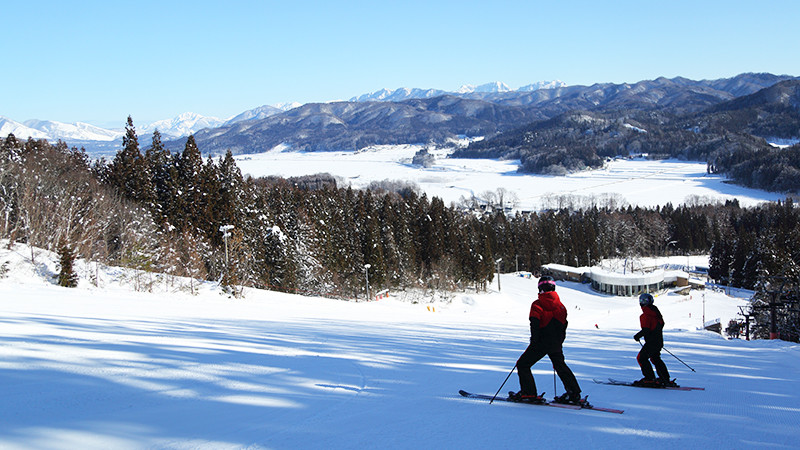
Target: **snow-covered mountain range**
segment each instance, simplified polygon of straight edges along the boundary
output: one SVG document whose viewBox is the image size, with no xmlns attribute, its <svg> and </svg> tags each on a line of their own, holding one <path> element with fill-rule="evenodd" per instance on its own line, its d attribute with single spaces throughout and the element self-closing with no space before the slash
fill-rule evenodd
<svg viewBox="0 0 800 450">
<path fill-rule="evenodd" d="M 463 85 L 455 91 L 448 91 L 436 89 L 400 88 L 393 90 L 385 89 L 351 98 L 350 101 L 356 102 L 377 101 L 401 101 L 411 99 L 431 98 L 443 95 L 490 94 L 502 93 L 518 91 L 521 92 L 528 92 L 540 89 L 552 89 L 566 86 L 565 82 L 558 80 L 542 81 L 523 86 L 515 90 L 511 88 L 506 84 L 502 82 L 493 82 L 480 85 Z"/>
<path fill-rule="evenodd" d="M 0 115 L 0 136 L 4 137 L 13 134 L 19 139 L 46 139 L 52 141 L 62 140 L 68 143 L 101 142 L 110 142 L 119 141 L 125 133 L 123 128 L 108 129 L 81 122 L 71 123 L 35 119 L 19 122 Z M 274 106 L 264 105 L 244 112 L 228 119 L 224 119 L 187 112 L 170 119 L 166 119 L 143 125 L 135 124 L 138 134 L 142 136 L 151 134 L 157 129 L 165 139 L 173 139 L 187 136 L 205 128 L 213 128 L 232 124 L 240 121 L 261 119 L 290 110 L 301 105 L 295 102 L 278 104 Z"/>
<path fill-rule="evenodd" d="M 460 94 L 473 93 L 500 93 L 513 91 L 510 87 L 504 83 L 500 82 L 493 82 L 477 86 L 471 85 L 463 85 L 455 92 Z"/>
<path fill-rule="evenodd" d="M 163 135 L 174 136 L 176 137 L 187 136 L 203 128 L 211 128 L 220 126 L 226 123 L 226 120 L 221 119 L 209 116 L 204 116 L 191 112 L 187 112 L 173 118 L 161 120 L 138 128 L 137 131 L 143 134 L 149 134 L 157 130 Z"/>
<path fill-rule="evenodd" d="M 23 123 L 26 127 L 39 131 L 50 137 L 67 141 L 76 140 L 110 141 L 119 139 L 124 133 L 118 130 L 111 130 L 80 122 L 70 124 L 46 120 L 37 120 L 28 120 Z"/>
<path fill-rule="evenodd" d="M 71 123 L 35 119 L 19 122 L 0 115 L 0 136 L 6 136 L 13 133 L 18 139 L 26 139 L 30 137 L 35 139 L 60 140 L 68 142 L 97 141 L 103 142 L 118 141 L 124 134 L 124 128 L 108 129 L 81 122 Z M 258 119 L 283 112 L 284 110 L 266 105 L 255 109 L 244 112 L 228 120 L 205 116 L 190 112 L 184 113 L 171 119 L 166 119 L 135 127 L 140 135 L 152 134 L 157 129 L 164 137 L 177 138 L 190 135 L 204 128 L 212 128 L 245 120 Z"/>
<path fill-rule="evenodd" d="M 14 134 L 19 139 L 27 139 L 27 137 L 31 137 L 35 139 L 44 139 L 48 138 L 48 135 L 42 131 L 29 127 L 24 124 L 2 116 L 0 116 L 0 136 L 7 136 L 10 134 Z"/>
<path fill-rule="evenodd" d="M 19 122 L 12 119 L 0 116 L 0 136 L 6 136 L 13 133 L 18 139 L 26 139 L 30 137 L 35 139 L 60 140 L 70 143 L 105 142 L 118 142 L 124 134 L 124 128 L 107 129 L 84 123 L 66 123 L 48 120 L 39 120 L 35 119 Z M 265 105 L 246 111 L 227 119 L 187 112 L 170 119 L 166 119 L 147 124 L 136 124 L 137 132 L 140 136 L 152 134 L 157 129 L 165 139 L 174 139 L 187 136 L 205 128 L 214 128 L 249 120 L 259 120 L 291 110 L 302 105 L 296 102 Z M 351 98 L 351 102 L 384 101 L 396 102 L 411 99 L 430 98 L 448 94 L 458 95 L 473 94 L 486 94 L 514 92 L 509 86 L 501 82 L 493 82 L 480 85 L 463 85 L 456 91 L 448 91 L 436 89 L 402 88 L 393 90 L 385 89 Z M 564 82 L 558 80 L 542 81 L 521 87 L 516 91 L 525 92 L 541 89 L 549 89 L 567 86 Z"/>
</svg>

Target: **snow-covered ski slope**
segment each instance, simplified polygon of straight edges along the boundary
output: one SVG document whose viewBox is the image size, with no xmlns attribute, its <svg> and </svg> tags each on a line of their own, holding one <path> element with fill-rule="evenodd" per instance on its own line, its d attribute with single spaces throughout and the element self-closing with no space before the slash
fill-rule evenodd
<svg viewBox="0 0 800 450">
<path fill-rule="evenodd" d="M 31 252 L 19 246 L 9 252 L 3 244 L 0 259 L 7 269 L 0 283 L 0 448 L 123 449 L 154 448 L 528 448 L 796 448 L 800 437 L 800 346 L 785 342 L 728 340 L 698 329 L 703 315 L 703 296 L 660 295 L 655 299 L 666 318 L 665 346 L 697 371 L 693 373 L 665 352 L 663 358 L 680 384 L 706 387 L 706 391 L 663 391 L 594 384 L 592 378 L 634 379 L 641 376 L 634 358 L 640 346 L 633 340 L 639 312 L 636 299 L 601 296 L 578 284 L 560 282 L 557 289 L 569 311 L 570 326 L 565 346 L 566 359 L 593 404 L 626 410 L 622 415 L 473 401 L 459 397 L 458 390 L 494 394 L 527 344 L 529 333 L 527 315 L 537 281 L 507 274 L 488 293 L 456 295 L 449 301 L 411 303 L 412 296 L 396 294 L 376 302 L 350 302 L 250 290 L 243 299 L 229 299 L 207 284 L 197 296 L 167 292 L 137 293 L 118 283 L 120 270 L 101 270 L 101 288 L 95 288 L 84 278 L 76 289 L 57 288 L 44 278 L 54 271 L 54 257 L 40 254 L 35 268 L 25 261 Z M 706 317 L 727 321 L 744 301 L 713 292 L 705 293 Z M 563 391 L 546 359 L 533 367 L 538 387 L 550 397 Z M 519 388 L 514 374 L 502 391 Z"/>
</svg>

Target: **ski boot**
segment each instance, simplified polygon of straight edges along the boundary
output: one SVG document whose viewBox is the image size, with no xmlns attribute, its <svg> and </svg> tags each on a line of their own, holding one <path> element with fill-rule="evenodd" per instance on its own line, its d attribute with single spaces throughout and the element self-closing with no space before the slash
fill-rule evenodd
<svg viewBox="0 0 800 450">
<path fill-rule="evenodd" d="M 662 387 L 661 382 L 660 384 L 658 380 L 651 378 L 647 378 L 645 377 L 632 383 L 633 386 L 645 387 L 656 388 Z"/>
<path fill-rule="evenodd" d="M 554 403 L 566 404 L 579 406 L 582 408 L 592 408 L 587 399 L 587 396 L 581 398 L 579 393 L 571 393 L 567 392 L 560 396 L 556 396 L 553 400 Z"/>
<path fill-rule="evenodd" d="M 544 397 L 544 393 L 541 395 L 533 395 L 525 393 L 522 391 L 516 392 L 510 391 L 508 397 L 510 401 L 517 402 L 532 403 L 539 404 L 543 404 L 548 403 Z"/>
<path fill-rule="evenodd" d="M 665 378 L 660 378 L 659 377 L 658 382 L 662 387 L 680 387 L 675 381 L 675 379 L 669 380 L 671 379 Z"/>
</svg>

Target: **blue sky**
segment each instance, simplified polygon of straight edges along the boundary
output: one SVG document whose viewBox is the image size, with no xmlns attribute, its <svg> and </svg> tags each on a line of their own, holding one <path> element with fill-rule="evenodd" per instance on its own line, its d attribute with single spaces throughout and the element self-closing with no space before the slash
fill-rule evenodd
<svg viewBox="0 0 800 450">
<path fill-rule="evenodd" d="M 701 79 L 727 78 L 745 72 L 767 72 L 800 76 L 800 3 L 795 0 L 729 1 L 512 1 L 308 1 L 304 0 L 258 1 L 26 1 L 5 2 L 0 37 L 4 62 L 0 71 L 0 115 L 19 121 L 41 119 L 122 127 L 128 114 L 142 124 L 188 112 L 225 118 L 262 105 L 296 101 L 302 103 L 344 99 L 385 88 L 412 87 L 454 90 L 463 85 L 502 81 L 514 89 L 537 81 L 559 79 L 570 85 L 633 82 L 662 76 Z"/>
</svg>

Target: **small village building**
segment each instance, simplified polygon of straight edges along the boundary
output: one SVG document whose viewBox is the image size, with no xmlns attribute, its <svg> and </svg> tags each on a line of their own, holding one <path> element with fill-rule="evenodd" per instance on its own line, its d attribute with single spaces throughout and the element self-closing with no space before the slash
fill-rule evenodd
<svg viewBox="0 0 800 450">
<path fill-rule="evenodd" d="M 543 271 L 543 274 L 551 276 L 556 280 L 580 282 L 584 282 L 584 276 L 590 269 L 586 267 L 575 267 L 557 264 L 547 264 L 542 267 Z"/>
</svg>

